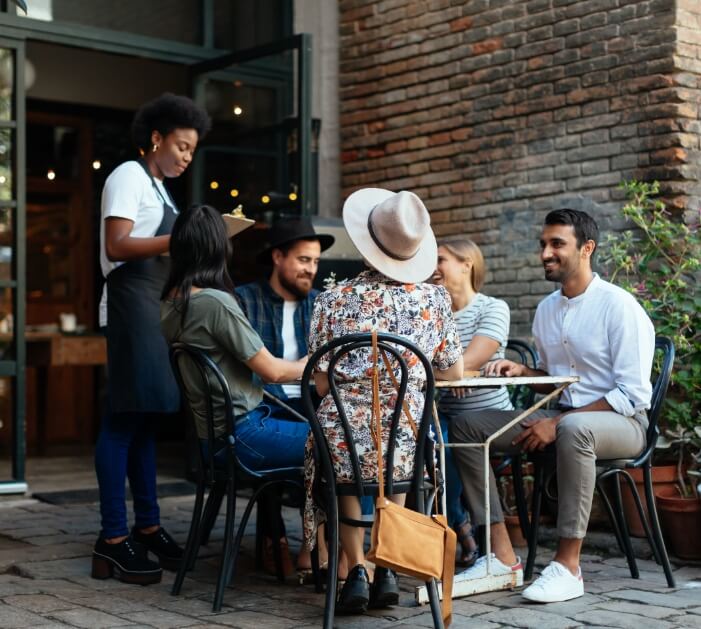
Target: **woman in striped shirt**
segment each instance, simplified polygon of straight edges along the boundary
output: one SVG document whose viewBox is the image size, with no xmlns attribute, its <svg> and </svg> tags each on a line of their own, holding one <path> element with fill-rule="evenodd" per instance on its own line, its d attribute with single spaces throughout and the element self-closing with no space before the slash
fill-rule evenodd
<svg viewBox="0 0 701 629">
<path fill-rule="evenodd" d="M 439 240 L 437 267 L 433 279 L 436 284 L 443 285 L 451 295 L 452 309 L 463 350 L 464 370 L 480 370 L 488 361 L 503 358 L 508 338 L 510 319 L 509 305 L 504 301 L 479 293 L 484 283 L 485 271 L 484 259 L 479 247 L 469 239 L 463 237 Z M 439 399 L 438 407 L 444 441 L 448 441 L 448 427 L 452 417 L 476 410 L 489 409 L 512 410 L 507 389 L 502 387 L 480 388 L 473 390 L 443 390 Z M 461 564 L 470 565 L 476 560 L 478 553 L 472 533 L 468 515 L 461 502 L 461 485 L 453 459 L 451 449 L 446 449 L 446 476 L 448 521 L 455 529 L 462 547 Z"/>
</svg>

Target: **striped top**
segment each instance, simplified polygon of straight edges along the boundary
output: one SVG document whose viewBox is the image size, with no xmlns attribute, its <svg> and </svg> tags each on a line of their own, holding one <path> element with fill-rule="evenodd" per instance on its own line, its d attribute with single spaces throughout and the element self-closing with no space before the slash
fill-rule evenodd
<svg viewBox="0 0 701 629">
<path fill-rule="evenodd" d="M 483 336 L 498 341 L 500 346 L 490 360 L 504 359 L 510 324 L 510 309 L 505 301 L 478 293 L 466 307 L 454 313 L 457 329 L 463 350 L 468 346 L 474 336 Z M 491 388 L 479 387 L 463 398 L 456 398 L 449 389 L 441 390 L 438 405 L 439 411 L 449 417 L 459 415 L 467 411 L 486 409 L 511 410 L 512 406 L 505 386 Z"/>
</svg>

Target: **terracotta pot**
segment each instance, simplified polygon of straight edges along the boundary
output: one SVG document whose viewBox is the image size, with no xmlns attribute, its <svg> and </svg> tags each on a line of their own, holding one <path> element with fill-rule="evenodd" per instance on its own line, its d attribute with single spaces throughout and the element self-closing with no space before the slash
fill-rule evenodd
<svg viewBox="0 0 701 629">
<path fill-rule="evenodd" d="M 529 546 L 526 539 L 523 535 L 521 529 L 518 516 L 516 515 L 505 515 L 504 520 L 511 542 L 512 546 L 521 548 Z"/>
<path fill-rule="evenodd" d="M 645 532 L 636 508 L 634 499 L 625 480 L 620 479 L 622 494 L 623 509 L 631 535 L 635 537 L 645 537 Z M 656 496 L 659 488 L 666 487 L 676 491 L 677 475 L 677 469 L 675 465 L 669 465 L 665 466 L 652 466 L 653 491 Z M 645 496 L 642 468 L 635 468 L 628 471 L 635 482 L 641 499 L 644 513 L 647 514 L 647 504 Z"/>
<path fill-rule="evenodd" d="M 683 559 L 701 559 L 701 499 L 697 495 L 692 498 L 682 498 L 675 487 L 663 487 L 655 491 L 655 497 L 665 542 L 672 554 Z"/>
</svg>

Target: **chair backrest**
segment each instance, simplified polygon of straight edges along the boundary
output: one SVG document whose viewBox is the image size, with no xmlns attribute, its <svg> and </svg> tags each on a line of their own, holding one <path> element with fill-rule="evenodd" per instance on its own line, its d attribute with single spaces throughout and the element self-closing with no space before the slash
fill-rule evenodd
<svg viewBox="0 0 701 629">
<path fill-rule="evenodd" d="M 378 336 L 378 350 L 384 349 L 395 371 L 399 366 L 398 392 L 391 419 L 388 443 L 383 443 L 383 451 L 386 455 L 385 475 L 385 491 L 387 495 L 412 491 L 417 495 L 417 508 L 424 509 L 424 475 L 427 465 L 426 443 L 432 415 L 432 402 L 435 391 L 435 382 L 431 364 L 419 347 L 403 337 L 380 332 Z M 336 483 L 335 472 L 326 436 L 317 418 L 309 387 L 316 365 L 323 357 L 330 353 L 328 372 L 330 393 L 334 400 L 343 429 L 354 477 L 354 483 L 338 485 L 345 488 L 354 487 L 355 496 L 377 495 L 378 484 L 363 481 L 352 429 L 348 421 L 346 410 L 339 395 L 339 381 L 335 367 L 342 358 L 353 352 L 363 351 L 366 355 L 372 344 L 372 337 L 370 333 L 348 335 L 334 339 L 317 350 L 309 359 L 302 378 L 302 395 L 306 414 L 309 420 L 320 460 L 319 465 L 321 476 L 329 482 Z M 393 479 L 394 457 L 399 423 L 409 378 L 409 369 L 404 355 L 408 352 L 412 354 L 422 363 L 426 375 L 425 397 L 426 401 L 421 417 L 414 417 L 418 431 L 413 477 L 409 483 L 396 484 Z M 366 380 L 355 382 L 362 390 L 367 399 L 367 408 L 371 408 L 372 396 L 372 385 L 369 376 Z M 381 357 L 377 362 L 381 380 L 389 378 Z"/>
<path fill-rule="evenodd" d="M 507 358 L 516 358 L 521 363 L 533 369 L 537 367 L 537 355 L 535 349 L 530 345 L 524 341 L 516 339 L 511 339 L 507 340 L 506 355 Z M 535 398 L 535 391 L 527 386 L 519 385 L 510 387 L 510 400 L 514 408 L 528 408 L 532 405 Z"/>
<path fill-rule="evenodd" d="M 653 386 L 650 409 L 648 413 L 648 424 L 646 450 L 638 460 L 643 460 L 650 456 L 656 444 L 659 433 L 659 417 L 670 381 L 675 357 L 675 349 L 671 340 L 667 337 L 657 336 L 655 339 L 655 351 L 662 351 L 662 357 L 658 376 Z"/>
<path fill-rule="evenodd" d="M 233 475 L 235 464 L 234 416 L 231 393 L 227 380 L 214 360 L 203 350 L 180 342 L 172 344 L 169 352 L 171 365 L 183 399 L 190 405 L 192 399 L 205 397 L 206 418 L 205 416 L 207 435 L 203 437 L 197 434 L 195 413 L 191 406 L 189 410 L 195 425 L 195 434 L 200 439 L 204 439 L 206 447 L 197 446 L 199 466 L 198 473 L 204 475 L 209 483 L 214 483 L 216 468 L 222 469 L 221 463 L 216 464 L 215 457 L 217 451 L 226 446 L 226 466 Z M 217 439 L 215 435 L 215 407 L 212 394 L 215 386 L 223 396 L 223 406 L 225 434 Z M 195 371 L 198 377 L 188 386 L 185 381 L 182 368 L 187 362 L 195 366 Z"/>
</svg>

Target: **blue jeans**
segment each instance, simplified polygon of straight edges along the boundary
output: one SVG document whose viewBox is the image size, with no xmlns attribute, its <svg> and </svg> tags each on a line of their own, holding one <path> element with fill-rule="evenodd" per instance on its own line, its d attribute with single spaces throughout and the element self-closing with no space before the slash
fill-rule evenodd
<svg viewBox="0 0 701 629">
<path fill-rule="evenodd" d="M 253 470 L 281 467 L 302 467 L 304 458 L 304 448 L 310 426 L 305 422 L 288 420 L 286 411 L 280 407 L 263 402 L 252 410 L 238 418 L 235 425 L 236 447 L 236 455 L 242 463 Z"/>
<path fill-rule="evenodd" d="M 101 521 L 101 537 L 108 539 L 128 535 L 125 483 L 127 477 L 132 493 L 136 528 L 146 528 L 160 524 L 160 517 L 156 489 L 155 424 L 160 415 L 147 413 L 127 413 L 113 414 L 107 413 L 103 420 L 95 449 L 95 467 L 99 486 Z"/>
<path fill-rule="evenodd" d="M 456 466 L 452 448 L 445 448 L 445 466 L 444 475 L 446 487 L 446 501 L 447 517 L 449 525 L 454 528 L 459 526 L 468 520 L 468 515 L 462 503 L 461 497 L 463 489 L 461 481 Z M 450 421 L 448 417 L 442 413 L 439 413 L 442 434 L 444 442 L 449 442 L 448 430 L 450 425 Z"/>
</svg>

